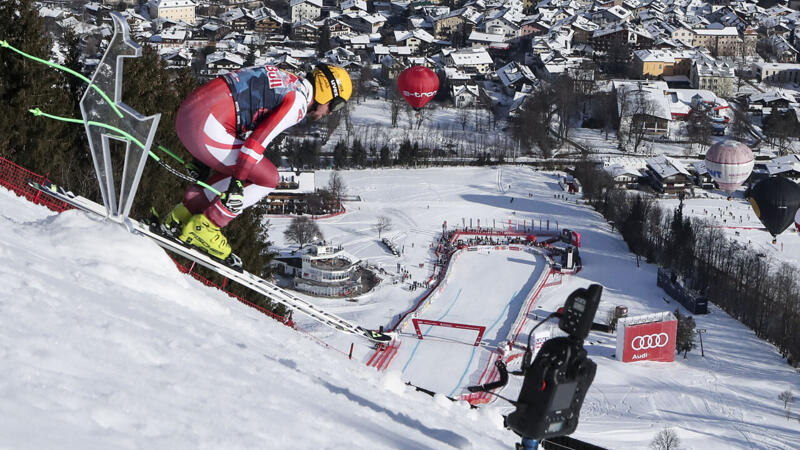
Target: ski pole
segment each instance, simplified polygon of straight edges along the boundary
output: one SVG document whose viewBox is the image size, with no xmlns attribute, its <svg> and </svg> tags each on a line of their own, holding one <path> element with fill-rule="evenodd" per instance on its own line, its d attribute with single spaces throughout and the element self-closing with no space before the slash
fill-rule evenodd
<svg viewBox="0 0 800 450">
<path fill-rule="evenodd" d="M 0 47 L 9 49 L 25 57 L 53 68 L 64 71 L 86 82 L 89 86 L 91 88 L 98 92 L 104 100 L 106 100 L 118 116 L 122 119 L 123 115 L 116 105 L 97 85 L 93 84 L 91 80 L 85 76 L 71 69 L 53 62 L 39 58 L 24 52 L 12 46 L 5 40 L 0 40 Z"/>
<path fill-rule="evenodd" d="M 195 183 L 217 195 L 221 195 L 221 192 L 204 182 L 184 174 L 180 172 L 163 162 L 161 158 L 151 151 L 148 151 L 149 156 L 171 173 L 185 180 Z M 101 122 L 91 121 L 85 122 L 91 126 L 95 126 L 119 133 L 121 137 L 132 142 L 144 150 L 145 145 L 135 137 L 121 129 Z M 55 120 L 71 123 L 75 123 L 84 124 L 83 120 L 49 114 L 42 111 L 37 107 L 28 111 L 37 117 L 46 117 Z M 167 149 L 167 153 L 174 157 Z M 164 149 L 161 145 L 158 147 Z"/>
</svg>

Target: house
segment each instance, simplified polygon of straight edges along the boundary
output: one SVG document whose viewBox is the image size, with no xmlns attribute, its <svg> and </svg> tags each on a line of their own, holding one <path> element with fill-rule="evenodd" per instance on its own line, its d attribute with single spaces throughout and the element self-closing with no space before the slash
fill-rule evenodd
<svg viewBox="0 0 800 450">
<path fill-rule="evenodd" d="M 488 48 L 494 45 L 500 44 L 504 44 L 506 39 L 504 35 L 498 34 L 493 34 L 481 32 L 473 30 L 467 39 L 467 43 L 472 47 L 477 47 Z"/>
<path fill-rule="evenodd" d="M 323 3 L 322 0 L 291 0 L 289 3 L 290 17 L 293 24 L 305 20 L 312 21 L 320 17 L 322 10 Z"/>
<path fill-rule="evenodd" d="M 691 187 L 691 175 L 681 161 L 660 154 L 660 156 L 646 159 L 647 169 L 647 174 L 650 180 L 651 186 L 658 192 L 664 194 L 676 194 L 688 191 Z"/>
<path fill-rule="evenodd" d="M 250 22 L 250 27 L 257 32 L 269 34 L 276 33 L 282 33 L 286 21 L 274 12 L 276 11 L 266 7 L 261 7 L 249 12 L 247 16 Z"/>
<path fill-rule="evenodd" d="M 423 30 L 417 29 L 410 31 L 394 31 L 395 42 L 399 45 L 410 47 L 411 54 L 420 55 L 420 48 L 434 43 L 435 41 L 434 37 L 429 33 Z"/>
<path fill-rule="evenodd" d="M 464 8 L 458 9 L 437 17 L 433 18 L 433 33 L 436 38 L 441 39 L 448 39 L 452 37 L 454 33 L 459 33 L 464 37 L 470 33 L 479 22 L 481 20 L 482 14 L 473 7 L 469 6 Z"/>
<path fill-rule="evenodd" d="M 337 18 L 329 18 L 326 22 L 325 26 L 327 26 L 331 37 L 332 38 L 353 34 L 353 28 L 347 23 L 342 21 Z"/>
<path fill-rule="evenodd" d="M 386 17 L 380 14 L 368 14 L 361 12 L 357 13 L 353 13 L 341 15 L 339 19 L 351 25 L 354 32 L 368 34 L 377 33 L 379 30 L 387 21 Z"/>
<path fill-rule="evenodd" d="M 644 78 L 667 76 L 682 75 L 689 76 L 691 69 L 691 62 L 695 52 L 687 50 L 667 50 L 641 49 L 633 52 L 633 63 L 634 71 L 633 75 Z"/>
<path fill-rule="evenodd" d="M 206 58 L 206 69 L 201 71 L 201 75 L 207 78 L 212 78 L 228 72 L 240 69 L 244 64 L 244 58 L 234 53 L 223 51 L 218 51 L 208 55 Z"/>
<path fill-rule="evenodd" d="M 795 181 L 800 180 L 800 155 L 794 154 L 787 155 L 775 158 L 765 163 L 765 166 L 769 176 L 782 176 L 791 179 Z"/>
<path fill-rule="evenodd" d="M 339 8 L 341 12 L 345 14 L 350 13 L 358 13 L 360 12 L 367 13 L 368 9 L 367 2 L 364 0 L 345 0 L 339 4 Z"/>
<path fill-rule="evenodd" d="M 649 82 L 643 81 L 614 81 L 611 86 L 617 97 L 617 111 L 620 122 L 619 129 L 627 131 L 641 129 L 644 133 L 654 136 L 665 135 L 669 129 L 669 123 L 672 119 L 669 102 L 666 95 L 667 87 L 666 83 L 662 81 Z"/>
<path fill-rule="evenodd" d="M 688 169 L 691 174 L 692 172 L 694 184 L 702 189 L 716 189 L 717 186 L 713 178 L 708 171 L 705 165 L 705 160 L 692 162 Z"/>
<path fill-rule="evenodd" d="M 690 78 L 692 85 L 695 89 L 705 89 L 710 90 L 721 97 L 729 97 L 733 95 L 735 75 L 733 66 L 726 62 L 721 63 L 714 60 L 707 59 L 705 60 L 695 60 L 692 65 L 690 74 Z"/>
<path fill-rule="evenodd" d="M 446 64 L 454 66 L 469 73 L 485 75 L 491 71 L 493 63 L 492 59 L 488 52 L 483 48 L 466 48 L 453 51 L 446 54 L 444 59 Z"/>
<path fill-rule="evenodd" d="M 167 64 L 167 69 L 177 69 L 190 66 L 193 58 L 192 53 L 190 50 L 183 48 L 177 49 L 167 49 L 160 51 L 159 55 Z"/>
<path fill-rule="evenodd" d="M 290 37 L 295 40 L 314 42 L 318 40 L 320 30 L 314 23 L 308 20 L 302 20 L 291 25 Z"/>
<path fill-rule="evenodd" d="M 780 83 L 794 82 L 800 84 L 800 64 L 794 63 L 765 63 L 757 63 L 756 65 L 761 81 L 768 81 Z"/>
<path fill-rule="evenodd" d="M 735 56 L 741 53 L 741 47 L 744 43 L 740 37 L 738 30 L 734 25 L 730 27 L 695 29 L 691 29 L 691 46 L 696 47 L 703 47 L 709 50 L 713 54 L 719 56 Z"/>
<path fill-rule="evenodd" d="M 512 40 L 518 37 L 520 33 L 520 26 L 501 15 L 501 16 L 485 20 L 482 24 L 485 32 L 489 34 L 501 35 L 507 40 Z"/>
<path fill-rule="evenodd" d="M 219 15 L 218 19 L 220 23 L 226 26 L 227 28 L 236 32 L 244 32 L 250 26 L 251 22 L 245 13 L 241 8 L 233 8 Z"/>
<path fill-rule="evenodd" d="M 615 187 L 623 189 L 638 189 L 640 180 L 642 176 L 640 169 L 630 164 L 620 163 L 614 163 L 603 168 L 610 176 Z"/>
<path fill-rule="evenodd" d="M 164 18 L 178 21 L 182 21 L 194 25 L 196 22 L 195 14 L 197 5 L 191 0 L 152 0 L 148 5 L 151 18 Z"/>
<path fill-rule="evenodd" d="M 455 80 L 450 82 L 450 96 L 456 108 L 463 108 L 477 105 L 480 97 L 480 89 L 476 81 L 470 80 Z"/>
<path fill-rule="evenodd" d="M 516 62 L 510 62 L 496 71 L 497 76 L 507 93 L 512 96 L 514 91 L 530 91 L 538 82 L 535 76 L 529 67 Z"/>
</svg>

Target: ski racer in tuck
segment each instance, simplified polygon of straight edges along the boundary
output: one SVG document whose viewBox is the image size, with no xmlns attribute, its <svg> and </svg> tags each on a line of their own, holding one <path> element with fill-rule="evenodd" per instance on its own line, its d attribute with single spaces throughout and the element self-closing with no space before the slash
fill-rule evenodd
<svg viewBox="0 0 800 450">
<path fill-rule="evenodd" d="M 196 184 L 187 189 L 181 202 L 164 217 L 162 224 L 165 230 L 179 239 L 223 260 L 231 254 L 231 247 L 220 230 L 247 208 L 267 196 L 279 183 L 278 170 L 264 155 L 266 149 L 276 136 L 308 116 L 317 120 L 344 107 L 352 92 L 351 79 L 345 69 L 329 65 L 318 65 L 305 79 L 269 65 L 241 69 L 219 77 L 200 87 L 190 94 L 180 106 L 176 120 L 176 130 L 179 138 L 198 163 L 189 169 L 196 178 L 205 178 L 209 168 L 214 171 L 205 182 L 223 194 L 218 196 Z"/>
</svg>

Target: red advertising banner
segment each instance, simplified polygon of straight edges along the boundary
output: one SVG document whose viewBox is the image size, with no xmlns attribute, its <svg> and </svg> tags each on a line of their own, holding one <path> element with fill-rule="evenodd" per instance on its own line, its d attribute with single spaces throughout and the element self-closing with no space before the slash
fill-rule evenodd
<svg viewBox="0 0 800 450">
<path fill-rule="evenodd" d="M 677 320 L 669 320 L 636 325 L 624 326 L 624 344 L 622 362 L 630 362 L 647 360 L 652 361 L 670 362 L 674 361 L 675 350 L 676 346 Z"/>
</svg>

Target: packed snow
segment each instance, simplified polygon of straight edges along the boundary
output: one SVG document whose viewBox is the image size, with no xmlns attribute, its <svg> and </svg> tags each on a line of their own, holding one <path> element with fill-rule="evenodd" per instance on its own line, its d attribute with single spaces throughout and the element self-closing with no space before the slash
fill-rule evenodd
<svg viewBox="0 0 800 450">
<path fill-rule="evenodd" d="M 295 315 L 299 330 L 293 330 L 178 272 L 161 248 L 119 226 L 73 210 L 57 215 L 0 189 L 0 281 L 6 288 L 0 299 L 0 412 L 0 446 L 11 448 L 414 448 L 511 448 L 519 438 L 503 427 L 502 415 L 514 409 L 500 399 L 474 410 L 445 396 L 459 397 L 483 367 L 477 362 L 490 347 L 480 346 L 470 365 L 471 336 L 462 330 L 419 341 L 411 327 L 398 337 L 399 353 L 384 372 L 365 365 L 375 352 L 361 340 Z M 530 314 L 539 318 L 555 310 L 574 289 L 598 282 L 605 288 L 596 321 L 601 322 L 616 305 L 627 305 L 632 316 L 679 308 L 655 283 L 656 267 L 638 262 L 619 235 L 593 210 L 558 187 L 559 174 L 532 171 L 529 167 L 502 166 L 494 168 L 449 168 L 342 171 L 350 195 L 362 199 L 346 203 L 347 213 L 318 221 L 326 239 L 385 271 L 381 285 L 355 301 L 306 297 L 326 309 L 365 327 L 390 326 L 421 299 L 423 289 L 410 290 L 410 283 L 431 277 L 434 244 L 444 226 L 507 226 L 508 222 L 532 224 L 538 229 L 571 228 L 581 233 L 583 270 L 554 287 L 543 288 Z M 697 350 L 670 363 L 616 361 L 614 335 L 592 331 L 586 345 L 599 370 L 584 404 L 576 438 L 608 448 L 644 448 L 663 427 L 673 427 L 685 448 L 800 448 L 800 426 L 795 412 L 789 421 L 778 395 L 788 389 L 799 391 L 798 375 L 771 346 L 712 305 L 710 315 L 696 316 L 697 326 L 709 330 L 703 337 L 705 358 Z M 452 272 L 426 311 L 430 318 L 486 325 L 488 344 L 495 344 L 519 312 L 518 299 L 544 264 L 537 256 L 492 252 L 470 254 L 453 262 Z M 403 253 L 395 257 L 381 245 L 374 227 L 378 216 L 390 217 L 394 229 L 384 233 Z M 289 218 L 270 218 L 270 235 L 279 247 L 291 247 L 282 237 Z M 500 393 L 514 399 L 520 380 L 514 380 Z M 404 384 L 409 381 L 438 393 L 432 398 Z M 331 172 L 320 172 L 316 184 L 323 185 Z M 352 360 L 346 358 L 350 345 L 355 343 Z"/>
</svg>

